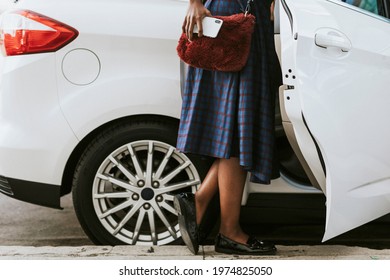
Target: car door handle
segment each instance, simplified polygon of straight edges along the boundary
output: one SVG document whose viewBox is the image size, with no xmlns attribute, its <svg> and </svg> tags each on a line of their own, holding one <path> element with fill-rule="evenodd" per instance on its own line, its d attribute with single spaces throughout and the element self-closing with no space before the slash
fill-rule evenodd
<svg viewBox="0 0 390 280">
<path fill-rule="evenodd" d="M 333 47 L 341 49 L 343 52 L 347 52 L 351 50 L 352 49 L 352 45 L 350 41 L 345 35 L 340 32 L 339 32 L 332 30 L 326 29 L 328 30 L 318 31 L 315 35 L 315 44 L 320 47 L 325 48 Z"/>
</svg>

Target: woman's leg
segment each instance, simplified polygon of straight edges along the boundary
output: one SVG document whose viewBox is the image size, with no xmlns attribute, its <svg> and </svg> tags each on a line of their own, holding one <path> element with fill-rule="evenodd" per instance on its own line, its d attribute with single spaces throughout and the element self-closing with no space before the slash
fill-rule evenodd
<svg viewBox="0 0 390 280">
<path fill-rule="evenodd" d="M 220 197 L 221 215 L 220 233 L 225 236 L 237 242 L 246 244 L 249 236 L 241 229 L 239 221 L 240 215 L 242 197 L 246 179 L 247 173 L 240 165 L 238 158 L 231 158 L 229 159 L 220 159 L 218 166 L 218 180 Z"/>
<path fill-rule="evenodd" d="M 216 159 L 210 169 L 201 185 L 200 189 L 195 193 L 196 217 L 196 223 L 199 225 L 210 201 L 219 189 L 220 194 L 221 218 L 220 233 L 236 242 L 247 243 L 248 235 L 242 231 L 239 221 L 240 215 L 242 196 L 245 184 L 247 172 L 240 166 L 238 158 L 231 158 L 229 159 Z"/>
<path fill-rule="evenodd" d="M 196 216 L 196 223 L 199 225 L 206 210 L 211 200 L 218 191 L 218 173 L 219 159 L 216 159 L 209 170 L 199 189 L 195 194 Z"/>
<path fill-rule="evenodd" d="M 184 242 L 192 253 L 197 254 L 199 249 L 199 245 L 204 243 L 204 242 L 216 223 L 217 217 L 215 217 L 218 213 L 214 208 L 219 206 L 213 198 L 215 197 L 218 190 L 218 170 L 219 160 L 215 160 L 196 194 L 188 193 L 181 193 L 174 196 L 173 204 L 178 214 L 178 221 L 183 240 Z M 212 212 L 207 213 L 207 217 L 203 220 L 203 217 L 208 209 Z M 212 206 L 208 204 L 213 203 Z"/>
</svg>

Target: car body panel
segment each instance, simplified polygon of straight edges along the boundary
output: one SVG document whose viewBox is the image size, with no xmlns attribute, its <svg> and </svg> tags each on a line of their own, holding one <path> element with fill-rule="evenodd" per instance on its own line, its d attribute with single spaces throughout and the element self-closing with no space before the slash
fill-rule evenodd
<svg viewBox="0 0 390 280">
<path fill-rule="evenodd" d="M 54 69 L 55 59 L 55 54 L 40 54 L 35 56 L 23 57 L 0 57 L 0 63 L 2 70 L 0 86 L 1 97 L 0 102 L 0 156 L 1 160 L 0 167 L 0 174 L 5 175 L 10 178 L 56 185 L 60 185 L 63 171 L 63 166 L 78 141 L 64 117 L 58 101 L 56 78 Z M 39 75 L 34 76 L 30 74 L 35 72 L 36 67 L 41 69 Z"/>
<path fill-rule="evenodd" d="M 181 31 L 180 27 L 186 5 L 184 1 L 149 1 L 145 3 L 137 1 L 91 1 L 87 1 L 81 5 L 94 6 L 87 15 L 84 8 L 70 12 L 64 14 L 69 15 L 73 17 L 65 20 L 80 31 L 80 35 L 70 47 L 57 52 L 57 67 L 61 67 L 65 63 L 67 55 L 70 51 L 81 49 L 89 50 L 95 54 L 101 65 L 101 70 L 95 81 L 86 85 L 74 85 L 62 75 L 58 76 L 60 103 L 65 115 L 78 138 L 82 139 L 94 129 L 110 121 L 131 115 L 141 115 L 152 114 L 179 118 L 181 101 L 180 90 L 180 62 L 175 49 Z M 115 24 L 107 24 L 104 19 L 115 19 Z M 63 9 L 71 9 L 71 3 L 67 2 Z M 89 22 L 99 23 L 91 27 Z M 88 102 L 89 106 L 77 106 Z M 113 8 L 116 5 L 122 9 Z M 163 8 L 165 13 L 160 12 Z M 57 73 L 63 72 L 58 69 Z"/>
<path fill-rule="evenodd" d="M 390 96 L 387 91 L 390 68 L 390 20 L 337 1 L 316 0 L 312 1 L 298 0 L 282 0 L 280 6 L 282 59 L 282 69 L 285 83 L 289 88 L 283 95 L 286 113 L 293 127 L 301 151 L 320 183 L 323 179 L 323 175 L 319 175 L 322 161 L 326 171 L 326 188 L 322 187 L 327 196 L 327 219 L 324 241 L 377 218 L 390 212 L 390 150 L 388 146 L 390 134 L 386 129 L 389 115 Z M 362 28 L 357 28 L 357 21 Z"/>
<path fill-rule="evenodd" d="M 42 14 L 49 14 L 54 18 L 79 30 L 80 35 L 75 41 L 55 53 L 51 53 L 10 57 L 1 57 L 2 78 L 1 82 L 2 100 L 1 122 L 0 129 L 2 137 L 0 148 L 2 161 L 0 168 L 0 174 L 12 178 L 55 185 L 60 185 L 65 167 L 70 155 L 81 139 L 100 126 L 117 119 L 130 116 L 150 114 L 179 118 L 181 101 L 180 90 L 180 62 L 175 50 L 186 2 L 169 0 L 163 1 L 151 0 L 149 12 L 137 1 L 60 1 L 24 0 L 12 6 L 10 10 L 29 9 Z M 86 85 L 74 85 L 64 75 L 64 59 L 70 52 L 82 49 L 95 53 L 101 65 L 98 78 Z M 159 24 L 164 17 L 157 18 L 151 17 L 168 4 L 170 8 L 171 19 L 166 26 Z M 40 169 L 27 167 L 37 165 L 36 157 L 45 162 Z M 108 24 L 103 19 L 110 18 L 122 19 L 124 21 Z M 116 4 L 127 9 L 111 8 Z M 47 136 L 42 133 L 42 127 L 47 131 Z M 90 22 L 98 23 L 100 26 L 92 26 Z M 139 28 L 131 28 L 133 25 L 144 26 Z M 25 96 L 26 91 L 35 93 Z M 31 70 L 33 67 L 42 71 Z M 85 13 L 89 8 L 91 13 Z M 156 23 L 150 24 L 150 19 Z M 114 31 L 113 26 L 119 26 Z M 17 76 L 18 82 L 13 82 Z"/>
</svg>

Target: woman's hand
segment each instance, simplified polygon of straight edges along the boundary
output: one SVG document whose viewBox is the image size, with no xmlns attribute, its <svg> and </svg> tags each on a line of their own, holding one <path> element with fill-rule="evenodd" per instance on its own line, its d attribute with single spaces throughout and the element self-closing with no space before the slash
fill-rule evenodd
<svg viewBox="0 0 390 280">
<path fill-rule="evenodd" d="M 196 23 L 198 30 L 198 35 L 199 37 L 203 36 L 203 32 L 202 21 L 205 16 L 211 16 L 211 14 L 209 10 L 204 7 L 201 0 L 190 0 L 189 6 L 187 12 L 182 28 L 183 32 L 186 33 L 188 39 L 192 41 L 193 35 L 193 30 Z"/>
</svg>

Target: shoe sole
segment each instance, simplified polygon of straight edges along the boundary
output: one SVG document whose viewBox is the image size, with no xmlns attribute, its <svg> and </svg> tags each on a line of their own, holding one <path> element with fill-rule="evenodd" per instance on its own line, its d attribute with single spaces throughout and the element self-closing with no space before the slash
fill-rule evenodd
<svg viewBox="0 0 390 280">
<path fill-rule="evenodd" d="M 185 208 L 186 207 L 182 207 L 180 199 L 176 197 L 174 197 L 174 207 L 178 214 L 178 220 L 179 226 L 183 241 L 187 246 L 190 251 L 195 255 L 197 255 L 198 251 L 199 248 L 195 248 L 198 247 L 193 243 L 187 230 L 188 226 L 185 218 L 187 215 Z"/>
<path fill-rule="evenodd" d="M 271 251 L 261 252 L 254 253 L 246 252 L 240 252 L 234 251 L 230 249 L 219 248 L 215 248 L 215 252 L 232 255 L 254 255 L 252 256 L 261 255 L 275 255 L 277 251 L 276 247 L 275 249 Z"/>
</svg>

